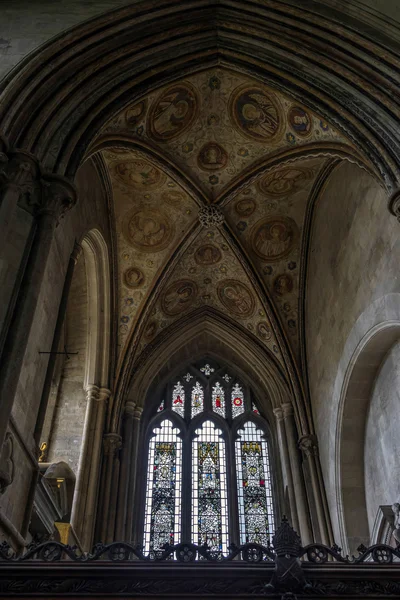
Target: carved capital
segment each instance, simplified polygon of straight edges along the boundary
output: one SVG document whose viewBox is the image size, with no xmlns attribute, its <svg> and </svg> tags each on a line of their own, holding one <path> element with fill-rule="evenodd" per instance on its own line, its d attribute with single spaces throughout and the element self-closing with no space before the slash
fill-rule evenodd
<svg viewBox="0 0 400 600">
<path fill-rule="evenodd" d="M 104 434 L 103 440 L 104 448 L 104 452 L 106 456 L 115 455 L 117 451 L 121 448 L 122 444 L 122 440 L 121 436 L 115 433 Z"/>
<path fill-rule="evenodd" d="M 127 401 L 125 405 L 124 411 L 126 415 L 133 416 L 135 412 L 136 407 L 136 403 L 132 401 Z"/>
<path fill-rule="evenodd" d="M 76 204 L 77 198 L 77 193 L 74 185 L 66 179 L 53 175 L 47 175 L 41 179 L 41 201 L 36 207 L 36 215 L 39 216 L 44 214 L 53 216 L 56 221 L 63 217 L 67 211 L 71 209 Z"/>
<path fill-rule="evenodd" d="M 281 405 L 281 407 L 283 411 L 283 416 L 286 418 L 294 415 L 294 412 L 293 405 L 289 402 Z"/>
<path fill-rule="evenodd" d="M 207 206 L 203 207 L 199 210 L 198 217 L 201 225 L 208 228 L 221 226 L 224 221 L 224 215 L 218 207 L 210 205 L 212 206 Z"/>
<path fill-rule="evenodd" d="M 23 206 L 33 202 L 34 203 L 36 198 L 40 192 L 40 168 L 37 160 L 31 155 L 22 151 L 15 151 L 10 153 L 0 152 L 0 189 L 6 189 L 13 188 L 17 191 L 19 196 L 18 200 Z"/>
<path fill-rule="evenodd" d="M 1 449 L 0 458 L 0 494 L 3 494 L 6 490 L 8 486 L 12 483 L 14 476 L 14 470 L 13 447 L 13 437 L 9 431 L 6 435 L 3 445 Z"/>
<path fill-rule="evenodd" d="M 400 223 L 400 189 L 396 189 L 392 194 L 389 199 L 388 204 L 388 208 L 391 214 L 393 214 L 397 219 Z"/>
<path fill-rule="evenodd" d="M 278 421 L 282 421 L 284 417 L 283 412 L 283 411 L 282 407 L 278 407 L 274 409 L 273 408 L 273 412 L 277 420 Z"/>
<path fill-rule="evenodd" d="M 314 435 L 308 434 L 310 435 L 305 435 L 300 438 L 298 444 L 300 449 L 304 452 L 307 457 L 314 456 L 318 456 L 318 444 L 317 437 Z"/>
<path fill-rule="evenodd" d="M 111 390 L 110 390 L 107 388 L 100 388 L 98 398 L 99 402 L 107 402 L 109 398 L 111 395 Z"/>
<path fill-rule="evenodd" d="M 143 408 L 136 406 L 136 407 L 133 413 L 133 418 L 137 420 L 140 420 L 143 412 Z"/>
<path fill-rule="evenodd" d="M 68 210 L 74 206 L 77 200 L 77 193 L 75 187 L 70 181 L 63 177 L 51 174 L 47 174 L 41 177 L 36 194 L 24 195 L 20 200 L 20 206 L 36 217 L 40 217 L 44 215 L 50 216 L 57 222 L 63 217 Z"/>
<path fill-rule="evenodd" d="M 85 389 L 86 394 L 86 398 L 88 402 L 98 400 L 99 394 L 99 390 L 98 386 L 94 385 L 88 385 Z"/>
</svg>

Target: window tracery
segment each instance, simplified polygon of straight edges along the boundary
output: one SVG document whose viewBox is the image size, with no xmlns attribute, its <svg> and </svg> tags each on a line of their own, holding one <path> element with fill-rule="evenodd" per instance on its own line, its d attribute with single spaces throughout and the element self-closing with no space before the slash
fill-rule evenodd
<svg viewBox="0 0 400 600">
<path fill-rule="evenodd" d="M 161 552 L 165 544 L 174 544 L 189 540 L 198 545 L 206 544 L 213 553 L 226 555 L 230 543 L 254 542 L 267 545 L 274 531 L 274 504 L 266 423 L 260 414 L 250 390 L 232 374 L 212 362 L 203 361 L 186 369 L 165 391 L 162 402 L 155 403 L 154 414 L 149 423 L 147 477 L 144 517 L 144 533 L 143 542 L 145 554 Z"/>
</svg>

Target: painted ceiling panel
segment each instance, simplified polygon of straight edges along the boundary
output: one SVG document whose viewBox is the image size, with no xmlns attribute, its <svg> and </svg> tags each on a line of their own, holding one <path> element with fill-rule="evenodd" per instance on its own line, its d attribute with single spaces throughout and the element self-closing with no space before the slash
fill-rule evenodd
<svg viewBox="0 0 400 600">
<path fill-rule="evenodd" d="M 113 188 L 118 247 L 119 293 L 119 346 L 121 360 L 133 341 L 138 355 L 179 318 L 207 306 L 231 319 L 253 335 L 280 361 L 287 352 L 286 343 L 300 365 L 299 292 L 304 222 L 311 191 L 321 166 L 327 163 L 330 149 L 340 147 L 355 152 L 350 143 L 336 129 L 303 106 L 247 76 L 219 68 L 198 73 L 164 87 L 129 105 L 108 123 L 99 135 L 98 141 L 107 139 L 108 149 L 103 151 Z M 201 207 L 218 206 L 224 225 L 201 227 L 198 216 Z"/>
</svg>

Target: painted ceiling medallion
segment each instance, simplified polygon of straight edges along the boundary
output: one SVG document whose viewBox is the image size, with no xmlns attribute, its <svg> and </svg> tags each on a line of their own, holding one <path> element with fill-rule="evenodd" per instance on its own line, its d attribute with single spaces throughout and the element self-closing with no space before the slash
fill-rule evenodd
<svg viewBox="0 0 400 600">
<path fill-rule="evenodd" d="M 149 190 L 153 190 L 158 188 L 166 182 L 166 175 L 147 161 L 139 159 L 133 159 L 111 164 L 111 171 L 119 182 L 127 186 L 140 191 Z"/>
<path fill-rule="evenodd" d="M 266 321 L 262 321 L 258 323 L 257 328 L 257 334 L 265 341 L 269 341 L 272 337 L 272 332 L 271 328 Z"/>
<path fill-rule="evenodd" d="M 235 206 L 235 210 L 238 215 L 242 217 L 248 217 L 252 215 L 255 210 L 257 205 L 254 199 L 250 198 L 242 198 L 236 202 Z"/>
<path fill-rule="evenodd" d="M 127 109 L 125 113 L 125 119 L 128 126 L 134 127 L 142 118 L 147 108 L 147 103 L 149 102 L 145 99 L 137 103 Z"/>
<path fill-rule="evenodd" d="M 235 90 L 232 95 L 230 100 L 229 111 L 230 117 L 234 125 L 239 131 L 247 136 L 260 142 L 270 142 L 281 137 L 283 124 L 282 112 L 278 100 L 271 92 L 267 91 L 260 87 L 244 85 Z"/>
<path fill-rule="evenodd" d="M 145 280 L 145 277 L 143 273 L 140 269 L 135 267 L 131 267 L 124 272 L 124 282 L 127 287 L 132 288 L 137 288 L 143 285 Z"/>
<path fill-rule="evenodd" d="M 162 309 L 164 313 L 170 316 L 175 316 L 189 309 L 196 299 L 198 292 L 197 284 L 191 280 L 178 280 L 168 287 L 162 296 L 161 303 Z"/>
<path fill-rule="evenodd" d="M 220 170 L 224 169 L 227 165 L 228 159 L 228 155 L 224 148 L 215 142 L 209 142 L 202 147 L 198 155 L 197 159 L 198 165 L 202 170 L 209 171 Z"/>
<path fill-rule="evenodd" d="M 157 330 L 158 326 L 157 321 L 153 320 L 151 321 L 150 321 L 146 327 L 144 334 L 144 337 L 148 340 L 149 340 L 153 338 Z"/>
<path fill-rule="evenodd" d="M 255 305 L 255 300 L 252 294 L 245 284 L 237 280 L 229 279 L 221 282 L 217 289 L 218 296 L 221 302 L 229 312 L 241 318 L 249 317 L 254 313 Z"/>
<path fill-rule="evenodd" d="M 221 251 L 215 246 L 211 244 L 206 244 L 197 249 L 194 256 L 196 263 L 200 265 L 212 265 L 217 263 L 221 260 L 222 256 Z"/>
<path fill-rule="evenodd" d="M 171 191 L 164 192 L 162 195 L 162 200 L 164 201 L 171 206 L 175 207 L 179 207 L 182 206 L 186 198 L 184 194 L 182 192 L 174 190 L 169 190 Z"/>
<path fill-rule="evenodd" d="M 293 166 L 289 166 L 269 173 L 259 180 L 258 185 L 259 190 L 264 194 L 273 197 L 283 197 L 301 190 L 312 179 L 314 174 L 312 170 L 303 167 Z"/>
<path fill-rule="evenodd" d="M 197 95 L 194 88 L 186 82 L 175 85 L 166 90 L 154 102 L 148 115 L 147 124 L 147 130 L 149 135 L 155 140 L 161 142 L 166 142 L 181 135 L 185 131 L 192 126 L 197 116 L 199 103 Z"/>
<path fill-rule="evenodd" d="M 298 237 L 298 230 L 295 222 L 288 217 L 278 216 L 273 216 L 262 219 L 255 224 L 252 231 L 251 242 L 253 250 L 257 256 L 267 262 L 275 262 L 288 255 L 291 251 Z"/>
<path fill-rule="evenodd" d="M 293 290 L 293 280 L 291 276 L 287 274 L 281 274 L 276 277 L 273 284 L 273 288 L 275 293 L 280 296 L 283 296 L 289 293 Z"/>
<path fill-rule="evenodd" d="M 302 108 L 298 106 L 293 106 L 289 109 L 288 116 L 288 121 L 291 128 L 296 134 L 302 137 L 307 137 L 311 134 L 312 128 L 312 119 L 310 115 L 307 111 Z"/>
<path fill-rule="evenodd" d="M 173 236 L 174 230 L 172 225 L 166 215 L 157 210 L 143 209 L 129 214 L 124 222 L 124 231 L 125 237 L 129 244 L 140 250 L 147 252 L 157 252 L 165 248 L 170 242 Z"/>
</svg>

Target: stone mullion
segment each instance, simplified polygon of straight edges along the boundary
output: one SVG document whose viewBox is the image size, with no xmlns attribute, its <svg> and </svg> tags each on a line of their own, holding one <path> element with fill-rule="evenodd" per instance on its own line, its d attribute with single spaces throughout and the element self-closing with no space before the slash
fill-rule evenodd
<svg viewBox="0 0 400 600">
<path fill-rule="evenodd" d="M 45 275 L 56 225 L 60 216 L 74 204 L 76 200 L 75 188 L 67 179 L 49 175 L 46 179 L 42 178 L 40 182 L 40 189 L 34 198 L 28 197 L 27 207 L 31 209 L 36 220 L 36 230 L 20 288 L 18 300 L 5 342 L 2 365 L 0 371 L 0 447 L 3 442 L 12 408 L 33 324 Z"/>
</svg>

